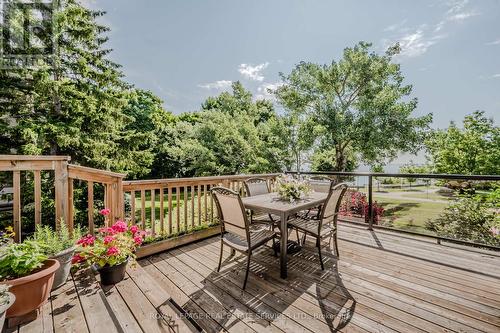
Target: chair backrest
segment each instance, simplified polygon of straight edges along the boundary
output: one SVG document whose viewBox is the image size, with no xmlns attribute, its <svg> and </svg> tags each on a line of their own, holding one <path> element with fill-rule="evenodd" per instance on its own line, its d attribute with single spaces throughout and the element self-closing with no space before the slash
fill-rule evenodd
<svg viewBox="0 0 500 333">
<path fill-rule="evenodd" d="M 253 196 L 262 194 L 266 194 L 270 192 L 270 190 L 266 179 L 260 178 L 249 178 L 244 182 L 247 195 L 249 196 Z"/>
<path fill-rule="evenodd" d="M 341 204 L 342 199 L 344 195 L 348 188 L 348 185 L 345 183 L 341 183 L 334 186 L 332 186 L 330 190 L 324 205 L 321 210 L 320 220 L 319 227 L 319 233 L 323 225 L 328 224 L 333 224 L 333 226 L 337 226 L 337 220 L 338 214 Z"/>
<path fill-rule="evenodd" d="M 236 192 L 224 187 L 215 187 L 211 189 L 211 191 L 215 201 L 222 230 L 235 234 L 248 240 L 249 242 L 249 224 L 245 210 L 240 195 Z"/>
<path fill-rule="evenodd" d="M 314 192 L 327 193 L 329 192 L 331 188 L 334 183 L 334 181 L 328 177 L 324 176 L 310 176 L 307 181 L 310 186 Z"/>
</svg>

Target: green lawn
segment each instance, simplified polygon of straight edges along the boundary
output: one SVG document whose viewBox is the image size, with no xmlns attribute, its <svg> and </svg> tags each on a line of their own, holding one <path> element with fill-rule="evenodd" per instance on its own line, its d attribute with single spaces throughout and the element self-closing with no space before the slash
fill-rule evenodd
<svg viewBox="0 0 500 333">
<path fill-rule="evenodd" d="M 375 200 L 385 208 L 383 219 L 384 223 L 392 222 L 392 226 L 398 228 L 404 228 L 421 231 L 425 228 L 425 222 L 429 220 L 438 217 L 440 213 L 442 213 L 447 204 L 438 202 L 419 202 L 408 200 L 398 200 L 391 198 L 385 198 L 379 197 Z"/>
<path fill-rule="evenodd" d="M 164 200 L 164 210 L 163 208 L 164 223 L 163 227 L 165 231 L 169 231 L 169 217 L 171 214 L 172 226 L 172 232 L 177 232 L 185 230 L 187 225 L 188 228 L 209 222 L 211 222 L 212 210 L 211 198 L 207 194 L 207 206 L 202 192 L 200 199 L 200 205 L 198 205 L 198 198 L 197 193 L 193 193 L 194 199 L 189 192 L 185 201 L 183 193 L 180 194 L 179 201 L 179 209 L 177 212 L 177 196 L 174 192 L 172 195 L 171 213 L 169 213 L 168 197 L 165 193 Z M 145 192 L 145 221 L 147 229 L 151 228 L 151 195 L 149 191 Z M 161 229 L 160 218 L 161 214 L 160 203 L 160 194 L 156 190 L 155 202 L 154 206 L 155 212 L 155 229 L 158 233 Z M 135 218 L 138 223 L 141 219 L 141 196 L 136 194 L 135 203 Z M 179 223 L 179 229 L 176 228 Z M 184 208 L 187 204 L 187 209 Z M 191 204 L 193 201 L 193 207 Z"/>
</svg>

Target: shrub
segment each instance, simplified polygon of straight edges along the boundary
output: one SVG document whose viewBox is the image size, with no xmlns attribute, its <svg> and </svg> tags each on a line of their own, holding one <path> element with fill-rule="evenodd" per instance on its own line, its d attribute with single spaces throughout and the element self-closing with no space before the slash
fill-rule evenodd
<svg viewBox="0 0 500 333">
<path fill-rule="evenodd" d="M 29 240 L 22 243 L 13 243 L 3 248 L 2 249 L 0 255 L 0 280 L 6 280 L 13 279 L 28 275 L 37 269 L 42 267 L 44 262 L 47 258 L 39 244 Z"/>
<path fill-rule="evenodd" d="M 497 214 L 490 204 L 480 201 L 473 197 L 462 197 L 450 204 L 439 217 L 434 220 L 429 220 L 426 224 L 426 228 L 439 234 L 437 235 L 463 240 L 498 246 L 500 245 L 500 224 L 497 217 Z"/>
<path fill-rule="evenodd" d="M 345 196 L 341 204 L 340 211 L 340 215 L 349 216 L 360 216 L 365 218 L 365 222 L 368 222 L 369 212 L 369 207 L 366 195 L 360 192 L 354 191 L 348 191 Z M 373 223 L 378 224 L 384 212 L 384 208 L 375 201 L 372 203 L 372 207 Z"/>
</svg>

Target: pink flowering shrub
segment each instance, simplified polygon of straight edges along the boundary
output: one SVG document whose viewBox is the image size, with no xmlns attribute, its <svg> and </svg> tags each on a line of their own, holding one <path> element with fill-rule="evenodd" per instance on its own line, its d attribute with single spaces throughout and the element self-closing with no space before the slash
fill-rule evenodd
<svg viewBox="0 0 500 333">
<path fill-rule="evenodd" d="M 134 225 L 129 226 L 123 221 L 117 221 L 113 226 L 100 228 L 96 236 L 88 235 L 81 238 L 77 243 L 78 247 L 75 254 L 72 259 L 72 263 L 76 266 L 89 266 L 95 264 L 100 267 L 109 266 L 113 266 L 121 264 L 129 258 L 135 258 L 135 251 L 137 247 L 141 245 L 146 233 Z M 105 212 L 100 214 L 106 215 Z"/>
<path fill-rule="evenodd" d="M 347 191 L 341 204 L 339 215 L 348 216 L 364 217 L 366 223 L 368 222 L 369 212 L 369 207 L 367 197 L 366 195 L 360 192 L 354 191 Z M 384 208 L 375 201 L 372 204 L 373 220 L 375 224 L 379 224 L 380 220 L 384 213 Z"/>
</svg>

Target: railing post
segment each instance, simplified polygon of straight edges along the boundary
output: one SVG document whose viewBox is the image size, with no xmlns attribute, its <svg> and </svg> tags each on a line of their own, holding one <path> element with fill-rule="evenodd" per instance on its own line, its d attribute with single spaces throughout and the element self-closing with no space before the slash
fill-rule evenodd
<svg viewBox="0 0 500 333">
<path fill-rule="evenodd" d="M 93 186 L 94 188 L 94 182 L 92 181 L 88 181 L 87 187 L 88 185 L 87 192 L 88 202 L 87 209 L 89 229 L 90 234 L 94 234 L 94 191 Z"/>
<path fill-rule="evenodd" d="M 67 196 L 68 192 L 68 160 L 63 160 L 61 161 L 56 161 L 55 168 L 55 176 L 54 180 L 55 192 L 55 204 L 56 226 L 58 230 L 61 219 L 65 219 L 64 223 L 67 223 L 68 213 L 68 200 Z"/>
<path fill-rule="evenodd" d="M 369 230 L 372 230 L 373 220 L 373 196 L 373 190 L 372 175 L 369 175 L 368 178 L 368 214 Z"/>
<path fill-rule="evenodd" d="M 72 178 L 68 178 L 68 184 L 67 188 L 68 188 L 67 200 L 68 204 L 67 215 L 66 224 L 68 228 L 68 229 L 71 233 L 73 232 L 74 224 L 74 191 L 73 180 Z"/>
<path fill-rule="evenodd" d="M 13 219 L 14 241 L 17 242 L 21 242 L 21 234 L 22 230 L 21 223 L 21 184 L 20 171 L 16 169 L 13 173 L 13 189 L 14 193 L 13 200 Z"/>
</svg>

